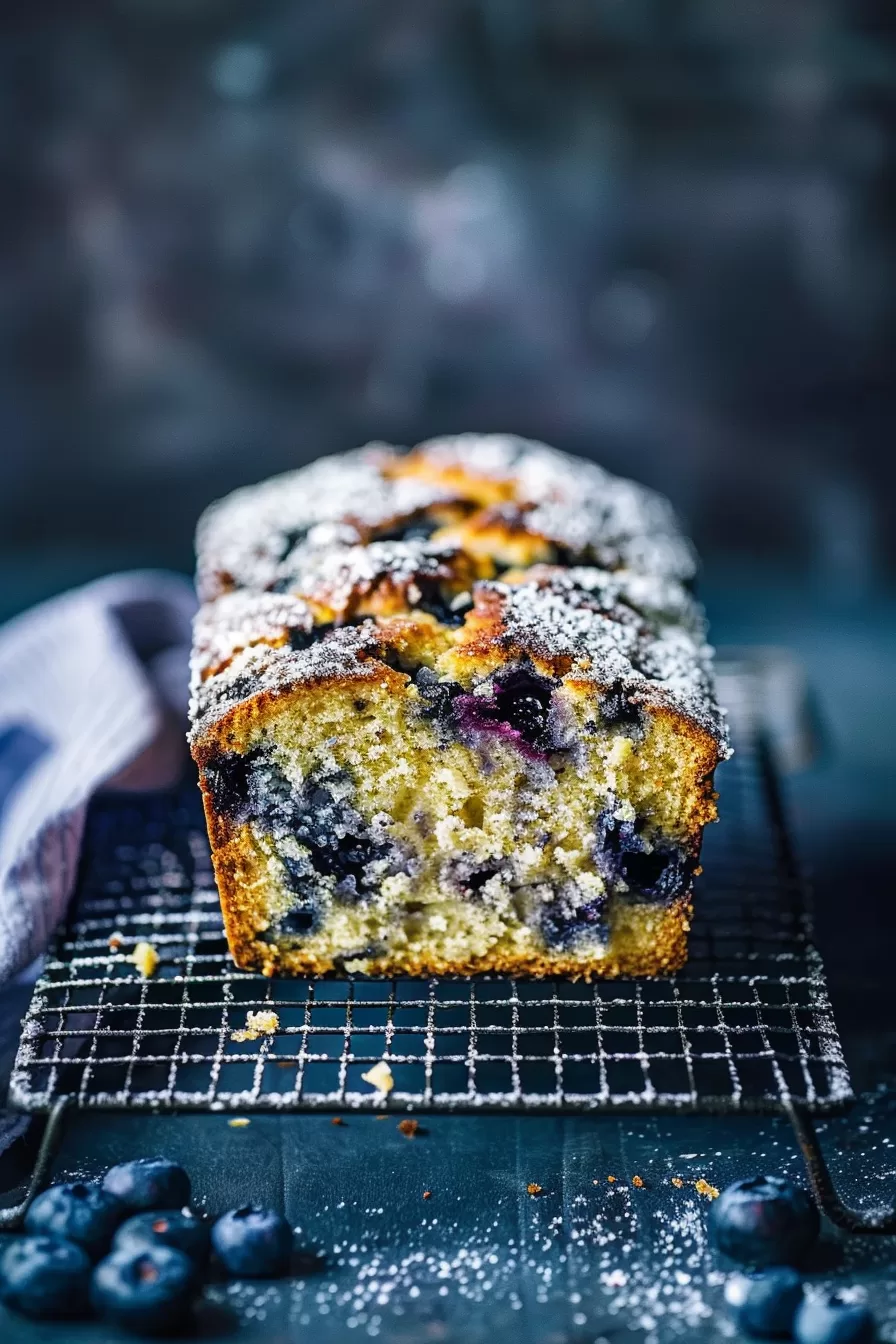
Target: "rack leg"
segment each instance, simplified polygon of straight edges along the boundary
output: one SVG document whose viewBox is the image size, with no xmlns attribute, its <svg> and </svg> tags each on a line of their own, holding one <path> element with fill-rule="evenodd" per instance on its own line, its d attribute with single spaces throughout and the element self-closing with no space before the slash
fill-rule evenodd
<svg viewBox="0 0 896 1344">
<path fill-rule="evenodd" d="M 784 1108 L 793 1126 L 805 1163 L 811 1191 L 820 1210 L 837 1226 L 853 1233 L 896 1234 L 896 1210 L 889 1208 L 860 1212 L 845 1205 L 838 1195 L 820 1147 L 815 1125 L 808 1111 L 790 1099 L 784 1099 Z"/>
<path fill-rule="evenodd" d="M 0 1209 L 0 1231 L 13 1231 L 19 1228 L 32 1201 L 43 1185 L 60 1140 L 66 1111 L 69 1104 L 69 1098 L 59 1098 L 54 1104 L 49 1114 L 25 1197 L 19 1204 L 5 1209 Z"/>
</svg>

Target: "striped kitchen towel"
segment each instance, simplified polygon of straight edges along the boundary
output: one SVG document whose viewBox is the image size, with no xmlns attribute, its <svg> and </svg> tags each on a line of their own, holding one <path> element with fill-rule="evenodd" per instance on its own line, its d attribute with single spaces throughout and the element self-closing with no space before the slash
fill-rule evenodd
<svg viewBox="0 0 896 1344">
<path fill-rule="evenodd" d="M 187 579 L 163 572 L 137 572 L 107 577 L 41 605 L 0 628 L 0 987 L 42 953 L 68 902 L 74 884 L 86 810 L 90 798 L 100 787 L 155 788 L 174 782 L 184 767 L 188 660 L 191 620 L 196 601 Z"/>
</svg>

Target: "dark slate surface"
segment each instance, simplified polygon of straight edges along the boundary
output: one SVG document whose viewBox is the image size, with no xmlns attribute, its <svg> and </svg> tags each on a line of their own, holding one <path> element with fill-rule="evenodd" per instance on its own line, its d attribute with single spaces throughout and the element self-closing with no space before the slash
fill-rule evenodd
<svg viewBox="0 0 896 1344">
<path fill-rule="evenodd" d="M 689 1183 L 703 1177 L 718 1186 L 763 1168 L 798 1175 L 800 1161 L 786 1123 L 778 1119 L 434 1117 L 416 1139 L 403 1138 L 392 1119 L 350 1118 L 338 1128 L 325 1116 L 253 1117 L 247 1129 L 232 1129 L 223 1115 L 163 1118 L 72 1116 L 58 1170 L 94 1176 L 113 1160 L 163 1150 L 190 1166 L 199 1203 L 213 1213 L 254 1197 L 283 1207 L 299 1232 L 298 1245 L 324 1257 L 319 1266 L 310 1260 L 290 1282 L 210 1286 L 200 1317 L 200 1336 L 267 1342 L 306 1337 L 321 1343 L 373 1337 L 396 1344 L 430 1340 L 458 1344 L 512 1336 L 528 1344 L 581 1344 L 594 1340 L 718 1338 L 723 1317 L 723 1266 L 706 1243 L 707 1201 Z M 880 1098 L 822 1127 L 846 1196 L 871 1208 L 896 1186 L 896 1107 Z M 812 1264 L 812 1277 L 865 1284 L 881 1320 L 896 1322 L 896 1247 L 892 1239 L 842 1239 L 829 1228 Z M 24 1341 L 62 1338 L 58 1329 L 4 1321 L 6 1337 Z M 91 1342 L 116 1337 L 99 1325 L 65 1327 L 65 1338 Z M 527 1194 L 531 1182 L 542 1185 L 542 1195 Z M 681 1190 L 670 1185 L 672 1175 L 686 1180 Z"/>
</svg>

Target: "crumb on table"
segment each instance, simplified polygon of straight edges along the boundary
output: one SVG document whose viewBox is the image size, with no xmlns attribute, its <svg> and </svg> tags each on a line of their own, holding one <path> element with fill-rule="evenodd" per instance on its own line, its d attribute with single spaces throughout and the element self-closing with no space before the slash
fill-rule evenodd
<svg viewBox="0 0 896 1344">
<path fill-rule="evenodd" d="M 381 1060 L 368 1071 L 360 1076 L 380 1093 L 390 1093 L 394 1086 L 394 1079 L 389 1065 L 385 1060 Z"/>
<path fill-rule="evenodd" d="M 532 1182 L 527 1185 L 527 1193 L 531 1196 L 535 1197 L 541 1195 L 543 1192 L 543 1186 L 534 1182 Z"/>
<path fill-rule="evenodd" d="M 228 1120 L 228 1126 L 235 1129 L 240 1129 L 248 1127 L 251 1122 L 249 1118 L 241 1117 L 236 1117 Z"/>
<path fill-rule="evenodd" d="M 679 1189 L 684 1186 L 684 1182 L 682 1178 L 678 1177 L 672 1177 L 671 1182 L 672 1186 Z"/>
<path fill-rule="evenodd" d="M 634 1175 L 632 1179 L 632 1185 L 637 1188 L 643 1188 L 644 1184 L 643 1179 L 638 1175 Z"/>
<path fill-rule="evenodd" d="M 270 1035 L 276 1032 L 279 1026 L 279 1017 L 273 1010 L 262 1010 L 257 1012 L 247 1011 L 246 1025 L 245 1029 L 238 1029 L 231 1033 L 231 1040 L 235 1042 L 242 1042 L 253 1041 L 264 1035 Z"/>
<path fill-rule="evenodd" d="M 342 1117 L 338 1116 L 333 1116 L 330 1121 L 331 1125 L 336 1126 L 343 1126 L 345 1122 Z"/>
<path fill-rule="evenodd" d="M 416 1136 L 420 1129 L 419 1121 L 411 1118 L 406 1118 L 398 1122 L 397 1129 L 407 1138 L 412 1138 Z"/>
<path fill-rule="evenodd" d="M 154 946 L 146 941 L 140 941 L 135 946 L 128 960 L 135 966 L 142 978 L 149 979 L 154 975 L 160 963 L 160 957 Z"/>
<path fill-rule="evenodd" d="M 704 1179 L 700 1178 L 695 1183 L 695 1189 L 697 1193 L 702 1195 L 711 1200 L 713 1200 L 719 1197 L 720 1191 Z"/>
<path fill-rule="evenodd" d="M 608 1175 L 607 1180 L 610 1184 L 616 1183 L 617 1179 L 615 1175 Z"/>
<path fill-rule="evenodd" d="M 429 1200 L 432 1196 L 432 1192 L 429 1190 L 424 1190 L 423 1195 L 423 1200 Z"/>
</svg>

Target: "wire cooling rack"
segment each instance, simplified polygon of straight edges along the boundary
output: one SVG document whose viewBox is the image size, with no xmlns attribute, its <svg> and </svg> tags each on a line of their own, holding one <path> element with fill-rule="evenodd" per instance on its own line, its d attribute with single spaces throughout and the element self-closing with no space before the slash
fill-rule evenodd
<svg viewBox="0 0 896 1344">
<path fill-rule="evenodd" d="M 779 1109 L 794 1105 L 829 1111 L 852 1097 L 801 884 L 793 868 L 771 757 L 757 722 L 756 684 L 745 669 L 729 668 L 722 681 L 737 753 L 718 773 L 723 821 L 707 833 L 688 968 L 670 980 L 601 982 L 474 980 L 269 979 L 236 970 L 228 954 L 195 784 L 175 794 L 98 800 L 89 813 L 80 885 L 67 925 L 56 939 L 30 1005 L 11 1085 L 11 1103 L 28 1111 L 48 1111 L 63 1100 L 82 1107 L 172 1110 L 326 1109 L 425 1110 Z M 161 961 L 154 976 L 143 980 L 129 957 L 139 941 L 151 942 Z M 239 1037 L 251 1011 L 276 1012 L 277 1030 L 248 1041 Z M 361 1075 L 386 1059 L 395 1083 L 387 1097 Z"/>
</svg>

